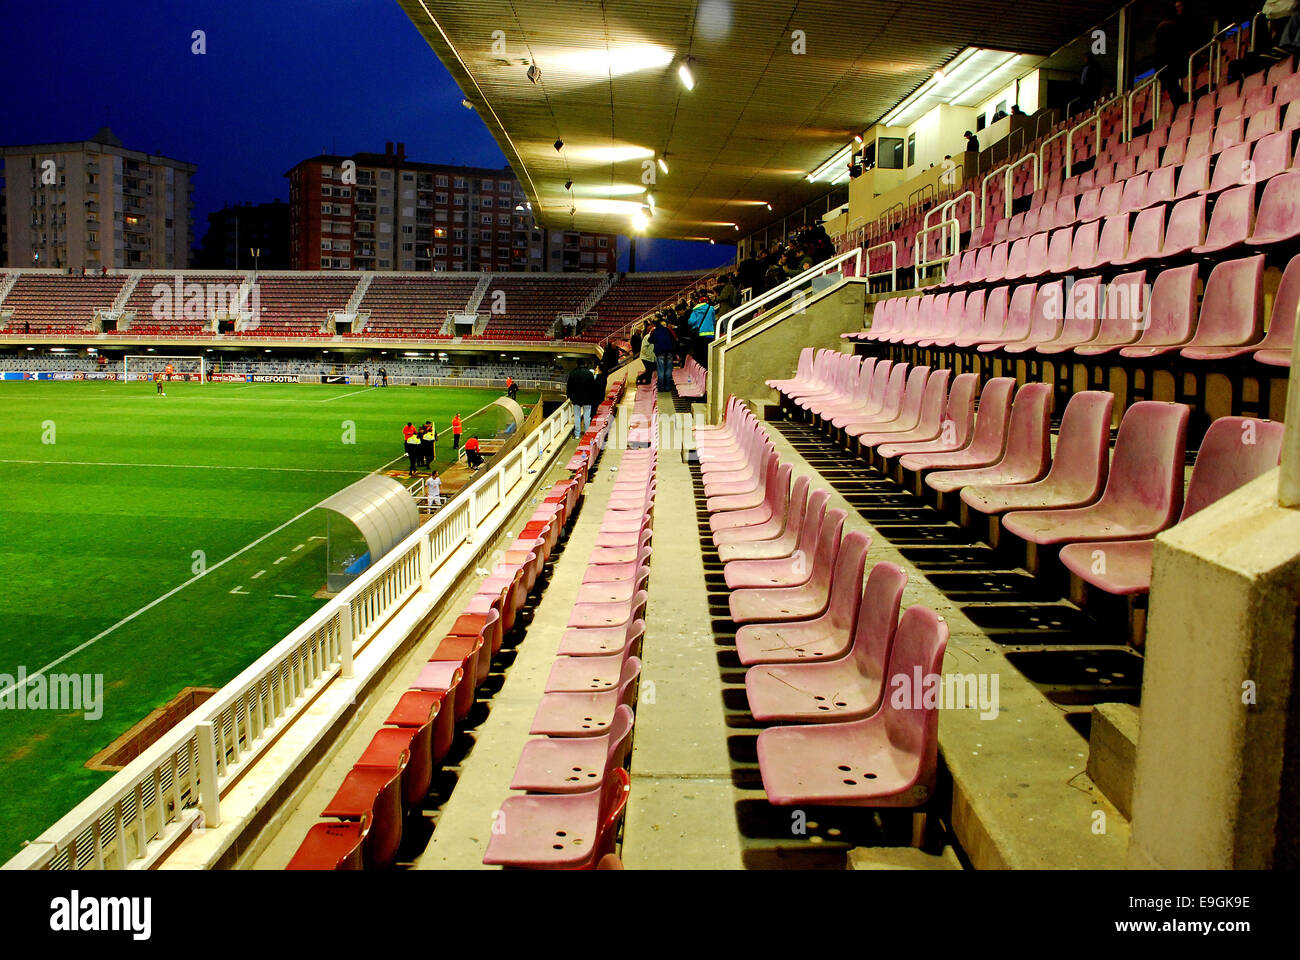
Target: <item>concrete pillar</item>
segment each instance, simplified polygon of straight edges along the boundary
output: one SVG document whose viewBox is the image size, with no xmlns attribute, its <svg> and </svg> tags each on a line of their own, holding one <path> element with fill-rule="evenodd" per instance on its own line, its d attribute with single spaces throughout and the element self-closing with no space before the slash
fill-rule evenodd
<svg viewBox="0 0 1300 960">
<path fill-rule="evenodd" d="M 1275 469 L 1156 538 L 1128 865 L 1135 868 L 1210 869 L 1294 868 L 1300 863 L 1297 807 L 1300 802 L 1300 690 L 1296 690 L 1297 609 L 1300 605 L 1300 511 L 1278 503 L 1279 471 Z M 1290 451 L 1295 452 L 1295 431 L 1288 430 Z"/>
</svg>

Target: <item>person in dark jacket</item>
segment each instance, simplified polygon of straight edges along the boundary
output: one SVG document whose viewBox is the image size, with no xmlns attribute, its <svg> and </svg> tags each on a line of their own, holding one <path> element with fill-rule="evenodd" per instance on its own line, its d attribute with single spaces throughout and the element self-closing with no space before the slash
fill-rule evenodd
<svg viewBox="0 0 1300 960">
<path fill-rule="evenodd" d="M 663 391 L 672 390 L 672 378 L 673 356 L 677 338 L 661 317 L 656 317 L 655 326 L 649 336 L 654 347 L 658 380 L 658 390 Z"/>
<path fill-rule="evenodd" d="M 592 395 L 595 382 L 595 375 L 589 367 L 579 364 L 569 375 L 566 385 L 566 395 L 574 407 L 574 437 L 579 440 L 590 426 L 592 412 Z"/>
</svg>

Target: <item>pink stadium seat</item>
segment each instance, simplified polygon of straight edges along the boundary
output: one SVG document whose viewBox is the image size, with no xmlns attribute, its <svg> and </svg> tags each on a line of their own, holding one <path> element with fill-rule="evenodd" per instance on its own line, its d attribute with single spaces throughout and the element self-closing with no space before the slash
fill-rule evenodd
<svg viewBox="0 0 1300 960">
<path fill-rule="evenodd" d="M 1014 343 L 1025 339 L 1029 336 L 1034 316 L 1034 305 L 1037 285 L 1033 283 L 1026 283 L 1015 286 L 1007 312 L 1005 325 L 996 340 L 983 342 L 977 345 L 977 350 L 981 352 L 989 352 L 1002 349 L 1009 343 Z M 1085 230 L 1086 226 L 1078 229 Z"/>
<path fill-rule="evenodd" d="M 609 772 L 623 767 L 634 722 L 633 712 L 625 703 L 616 708 L 614 721 L 608 734 L 596 737 L 558 738 L 549 737 L 530 739 L 524 746 L 509 789 L 527 791 L 531 793 L 564 794 L 578 793 L 592 789 L 594 784 L 602 782 Z"/>
<path fill-rule="evenodd" d="M 1266 183 L 1260 203 L 1256 223 L 1246 242 L 1250 245 L 1264 245 L 1293 240 L 1300 235 L 1300 172 L 1288 172 L 1273 177 Z"/>
<path fill-rule="evenodd" d="M 1100 276 L 1084 277 L 1075 282 L 1066 296 L 1066 315 L 1056 338 L 1036 344 L 1035 349 L 1040 354 L 1049 355 L 1062 353 L 1092 341 L 1097 336 L 1104 309 L 1104 292 Z"/>
<path fill-rule="evenodd" d="M 355 767 L 385 770 L 398 769 L 402 774 L 401 793 L 403 809 L 409 810 L 418 806 L 428 794 L 434 770 L 432 754 L 432 733 L 433 725 L 432 721 L 420 728 L 387 726 L 377 731 L 357 762 Z"/>
<path fill-rule="evenodd" d="M 1064 275 L 1070 271 L 1071 258 L 1073 243 L 1073 229 L 1067 226 L 1056 230 L 1050 234 L 1045 273 L 1051 275 Z"/>
<path fill-rule="evenodd" d="M 829 597 L 824 613 L 812 619 L 744 624 L 736 633 L 737 654 L 742 664 L 767 663 L 783 663 L 836 658 L 847 653 L 856 630 L 862 593 L 861 576 L 871 539 L 864 534 L 852 532 L 840 548 L 845 557 L 846 575 L 837 575 L 832 579 Z M 812 495 L 826 494 L 825 490 L 818 490 Z"/>
<path fill-rule="evenodd" d="M 1203 194 L 1183 200 L 1174 205 L 1166 225 L 1164 244 L 1161 251 L 1162 257 L 1166 258 L 1190 252 L 1202 244 L 1206 236 L 1206 219 L 1207 199 Z"/>
<path fill-rule="evenodd" d="M 1196 320 L 1196 295 L 1199 269 L 1195 263 L 1162 271 L 1156 278 L 1152 286 L 1145 327 L 1135 344 L 1119 348 L 1121 356 L 1140 358 L 1152 357 L 1178 349 L 1190 341 L 1194 332 Z"/>
<path fill-rule="evenodd" d="M 1276 466 L 1281 456 L 1283 424 L 1237 417 L 1224 417 L 1213 421 L 1205 435 L 1193 467 L 1179 523 Z M 1084 542 L 1068 544 L 1061 549 L 1060 560 L 1072 573 L 1095 588 L 1114 595 L 1130 595 L 1149 592 L 1154 539 L 1112 542 Z"/>
<path fill-rule="evenodd" d="M 1086 223 L 1082 223 L 1075 229 L 1071 251 L 1070 270 L 1075 271 L 1092 269 L 1096 263 L 1097 246 L 1100 232 L 1100 221 L 1094 220 Z"/>
<path fill-rule="evenodd" d="M 911 439 L 931 439 L 938 435 L 951 372 L 947 369 L 931 371 L 925 367 L 917 367 L 913 372 L 925 370 L 927 374 L 921 393 L 913 400 L 909 398 L 899 416 L 892 421 L 872 425 L 869 429 L 856 435 L 859 446 L 865 450 L 880 443 L 902 438 Z"/>
<path fill-rule="evenodd" d="M 912 453 L 938 453 L 962 450 L 968 442 L 974 421 L 974 404 L 979 378 L 975 373 L 960 374 L 954 381 L 947 399 L 939 430 L 929 439 L 905 439 L 902 435 L 875 447 L 877 455 L 883 458 L 893 458 Z"/>
<path fill-rule="evenodd" d="M 1205 242 L 1191 249 L 1194 254 L 1216 253 L 1245 243 L 1252 232 L 1255 212 L 1255 184 L 1248 184 L 1221 192 L 1216 202 L 1207 231 Z M 1275 178 L 1268 183 L 1275 183 L 1279 178 Z"/>
<path fill-rule="evenodd" d="M 848 654 L 834 660 L 779 662 L 759 661 L 746 672 L 745 682 L 750 713 L 759 723 L 782 722 L 806 723 L 839 722 L 867 717 L 878 709 L 885 691 L 885 672 L 897 627 L 903 591 L 908 579 L 906 572 L 892 563 L 881 562 L 873 566 L 862 594 L 855 629 Z"/>
<path fill-rule="evenodd" d="M 1027 250 L 1027 261 L 1023 276 L 1031 278 L 1041 276 L 1048 272 L 1048 256 L 1049 234 L 1045 232 L 1039 232 L 1030 237 Z"/>
<path fill-rule="evenodd" d="M 1110 264 L 1116 266 L 1125 266 L 1159 257 L 1164 243 L 1164 232 L 1166 212 L 1164 205 L 1156 205 L 1141 210 L 1134 219 L 1127 250 L 1124 255 L 1111 259 Z"/>
<path fill-rule="evenodd" d="M 1290 367 L 1297 310 L 1300 305 L 1300 254 L 1287 264 L 1275 295 L 1270 324 L 1263 340 L 1256 346 L 1254 359 L 1268 365 Z"/>
<path fill-rule="evenodd" d="M 796 527 L 797 535 L 793 551 L 777 557 L 739 558 L 727 562 L 724 567 L 724 578 L 728 589 L 771 587 L 793 587 L 807 583 L 812 576 L 811 559 L 815 556 L 823 525 L 829 521 L 822 503 L 817 503 L 808 517 L 802 518 Z"/>
<path fill-rule="evenodd" d="M 1144 206 L 1149 206 L 1174 200 L 1176 191 L 1175 167 L 1163 167 L 1151 172 L 1148 178 L 1146 191 L 1143 200 Z"/>
<path fill-rule="evenodd" d="M 1001 519 L 1004 529 L 1021 539 L 1042 546 L 1089 540 L 1120 540 L 1150 537 L 1171 524 L 1183 505 L 1183 463 L 1189 407 L 1184 404 L 1140 401 L 1129 407 L 1120 423 L 1111 470 L 1101 497 L 1096 503 L 1085 507 L 1010 512 Z"/>
<path fill-rule="evenodd" d="M 903 707 L 897 705 L 898 696 L 885 696 L 879 710 L 867 719 L 848 722 L 771 728 L 762 732 L 758 740 L 758 756 L 764 788 L 770 803 L 786 806 L 805 803 L 832 805 L 912 807 L 926 802 L 934 791 L 936 781 L 938 708 L 914 689 Z M 915 605 L 901 616 L 885 677 L 887 686 L 896 678 L 935 677 L 940 673 L 948 636 L 948 625 L 930 609 Z"/>
<path fill-rule="evenodd" d="M 1058 336 L 1066 309 L 1066 301 L 1064 289 L 1064 281 L 1059 280 L 1039 285 L 1034 296 L 1030 326 L 1026 337 L 1022 340 L 1005 344 L 1002 349 L 1009 354 L 1021 353 L 1034 350 L 1041 344 L 1049 342 Z"/>
<path fill-rule="evenodd" d="M 841 544 L 840 539 L 846 512 L 839 508 L 828 511 L 822 525 L 817 549 L 811 559 L 811 578 L 804 584 L 793 587 L 762 588 L 735 590 L 727 597 L 732 620 L 738 624 L 757 622 L 780 622 L 818 617 L 826 611 L 833 579 L 842 576 L 851 576 L 855 567 L 859 583 L 869 537 L 851 534 Z"/>
<path fill-rule="evenodd" d="M 1108 473 L 1109 433 L 1114 395 L 1104 391 L 1079 391 L 1072 396 L 1063 414 L 1051 468 L 1043 479 L 1034 482 L 1008 481 L 990 484 L 974 483 L 961 486 L 961 500 L 971 509 L 987 515 L 994 515 L 1013 510 L 1076 507 L 1094 502 L 1104 487 Z"/>
<path fill-rule="evenodd" d="M 1047 468 L 1050 458 L 1050 417 L 1052 402 L 1052 386 L 1046 383 L 1030 383 L 1020 387 L 1012 407 L 1005 448 L 1000 459 L 990 465 L 978 468 L 935 471 L 925 477 L 926 485 L 939 492 L 953 491 L 972 484 L 995 483 L 1026 483 L 1039 479 Z"/>
<path fill-rule="evenodd" d="M 640 660 L 633 655 L 625 659 L 621 671 L 619 685 L 616 689 L 592 693 L 557 692 L 544 694 L 541 698 L 529 732 L 535 735 L 558 737 L 595 737 L 608 733 L 613 727 L 616 713 L 620 704 L 631 705 L 635 698 L 635 686 L 640 674 Z"/>
<path fill-rule="evenodd" d="M 888 381 L 884 386 L 882 405 L 873 413 L 866 412 L 851 418 L 836 418 L 832 421 L 834 425 L 844 430 L 847 435 L 852 431 L 864 432 L 876 423 L 887 422 L 896 419 L 903 407 L 907 390 L 912 389 L 919 395 L 924 383 L 924 377 L 928 372 L 928 367 L 920 377 L 914 377 L 908 365 L 904 363 L 897 363 L 890 368 Z"/>
<path fill-rule="evenodd" d="M 579 793 L 509 797 L 500 808 L 506 831 L 491 834 L 483 860 L 484 864 L 536 869 L 591 869 L 605 856 L 614 852 L 618 825 L 624 813 L 630 788 L 630 780 L 626 771 L 620 766 L 609 771 L 602 786 Z"/>
<path fill-rule="evenodd" d="M 754 560 L 775 559 L 791 556 L 797 548 L 800 538 L 807 528 L 819 528 L 829 495 L 824 489 L 809 493 L 809 477 L 803 476 L 795 480 L 783 526 L 776 537 L 760 539 L 745 539 L 727 538 L 718 547 L 720 557 L 724 563 L 739 560 Z M 736 528 L 742 530 L 751 528 Z"/>
<path fill-rule="evenodd" d="M 986 466 L 998 461 L 1003 454 L 1012 404 L 1011 397 L 1016 381 L 1011 377 L 999 377 L 987 380 L 981 394 L 975 425 L 970 444 L 958 451 L 931 453 L 911 453 L 900 458 L 899 463 L 903 469 L 916 472 L 937 469 L 960 469 Z"/>
<path fill-rule="evenodd" d="M 1195 335 L 1181 351 L 1183 357 L 1194 360 L 1226 359 L 1252 352 L 1262 333 L 1263 281 L 1265 257 L 1261 254 L 1253 257 L 1231 261 L 1222 261 L 1214 267 L 1206 283 Z"/>
<path fill-rule="evenodd" d="M 1131 213 L 1141 210 L 1145 205 L 1148 182 L 1148 174 L 1144 172 L 1135 175 L 1124 181 L 1120 207 L 1120 213 Z"/>
<path fill-rule="evenodd" d="M 1241 184 L 1250 174 L 1250 165 L 1249 161 L 1250 145 L 1242 141 L 1226 148 L 1217 156 L 1209 185 L 1200 192 L 1214 194 Z"/>
<path fill-rule="evenodd" d="M 761 518 L 752 523 L 717 529 L 712 532 L 712 538 L 715 545 L 727 543 L 766 539 L 770 536 L 778 536 L 786 525 L 787 509 L 794 509 L 790 491 L 791 464 L 778 462 L 775 481 L 766 484 L 764 502 L 756 516 Z"/>
<path fill-rule="evenodd" d="M 1174 200 L 1180 200 L 1193 195 L 1206 192 L 1209 185 L 1210 158 L 1207 153 L 1190 159 L 1180 169 L 1177 181 L 1177 188 L 1174 195 Z"/>
</svg>

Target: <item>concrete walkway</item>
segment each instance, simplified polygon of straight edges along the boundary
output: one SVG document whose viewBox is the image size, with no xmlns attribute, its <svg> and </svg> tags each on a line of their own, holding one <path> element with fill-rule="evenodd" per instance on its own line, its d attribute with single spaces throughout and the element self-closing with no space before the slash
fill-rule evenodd
<svg viewBox="0 0 1300 960">
<path fill-rule="evenodd" d="M 623 858 L 628 869 L 742 869 L 741 846 L 735 823 L 738 794 L 733 786 L 715 644 L 711 626 L 691 474 L 678 449 L 660 449 L 646 635 L 642 655 L 643 667 L 631 763 L 632 785 L 624 831 Z M 659 398 L 660 418 L 673 416 L 672 400 L 665 394 Z"/>
</svg>

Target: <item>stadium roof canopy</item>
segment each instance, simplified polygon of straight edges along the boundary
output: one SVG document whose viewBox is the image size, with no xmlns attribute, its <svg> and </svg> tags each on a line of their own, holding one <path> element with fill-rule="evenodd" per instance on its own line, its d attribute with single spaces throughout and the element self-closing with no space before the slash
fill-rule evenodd
<svg viewBox="0 0 1300 960">
<path fill-rule="evenodd" d="M 652 236 L 729 241 L 825 194 L 828 183 L 806 180 L 859 133 L 882 117 L 969 46 L 1044 57 L 1120 9 L 1116 0 L 563 0 L 398 0 L 479 113 L 516 172 L 538 218 L 550 226 L 628 233 L 645 200 L 647 170 L 654 169 Z M 680 71 L 684 63 L 695 85 L 688 91 Z"/>
</svg>

